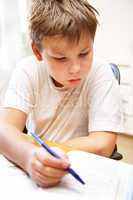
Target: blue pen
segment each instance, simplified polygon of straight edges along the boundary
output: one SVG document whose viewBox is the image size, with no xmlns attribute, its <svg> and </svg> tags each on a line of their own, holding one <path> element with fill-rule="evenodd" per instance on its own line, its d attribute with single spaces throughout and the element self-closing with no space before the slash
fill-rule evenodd
<svg viewBox="0 0 133 200">
<path fill-rule="evenodd" d="M 45 142 L 44 144 L 44 141 L 40 139 L 40 137 L 34 132 L 30 132 L 31 134 L 38 143 L 43 147 L 44 147 L 45 150 L 53 156 L 59 159 L 61 159 L 61 157 L 51 149 L 50 148 Z M 73 169 L 69 167 L 68 169 L 67 169 L 70 174 L 77 180 L 82 184 L 86 184 L 85 183 L 80 177 Z"/>
</svg>

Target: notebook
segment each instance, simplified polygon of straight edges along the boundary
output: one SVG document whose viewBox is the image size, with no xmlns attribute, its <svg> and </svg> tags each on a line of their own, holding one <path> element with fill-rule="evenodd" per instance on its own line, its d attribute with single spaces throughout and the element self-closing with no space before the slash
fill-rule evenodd
<svg viewBox="0 0 133 200">
<path fill-rule="evenodd" d="M 93 154 L 80 151 L 72 151 L 68 153 L 68 155 L 70 160 L 71 166 L 81 177 L 85 181 L 86 185 L 82 185 L 77 181 L 69 174 L 64 177 L 59 185 L 55 187 L 49 188 L 43 188 L 39 187 L 20 169 L 14 165 L 2 156 L 0 158 L 0 188 L 3 188 L 0 192 L 0 196 L 5 200 L 12 199 L 25 199 L 29 198 L 33 200 L 34 199 L 61 200 L 122 200 L 127 200 L 126 196 L 128 181 L 131 174 L 132 168 L 130 165 L 99 156 Z"/>
</svg>

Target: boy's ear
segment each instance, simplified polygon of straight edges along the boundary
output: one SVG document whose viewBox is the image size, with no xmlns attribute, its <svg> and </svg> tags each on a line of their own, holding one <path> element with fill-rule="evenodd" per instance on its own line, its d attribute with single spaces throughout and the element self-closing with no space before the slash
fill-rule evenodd
<svg viewBox="0 0 133 200">
<path fill-rule="evenodd" d="M 32 48 L 33 52 L 38 60 L 41 61 L 42 61 L 42 57 L 41 52 L 34 42 L 32 42 Z"/>
</svg>

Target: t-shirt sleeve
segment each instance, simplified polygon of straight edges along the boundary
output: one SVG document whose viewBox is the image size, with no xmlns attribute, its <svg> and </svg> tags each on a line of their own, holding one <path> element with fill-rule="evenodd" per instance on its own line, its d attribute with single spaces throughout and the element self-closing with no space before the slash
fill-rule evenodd
<svg viewBox="0 0 133 200">
<path fill-rule="evenodd" d="M 3 107 L 8 107 L 18 109 L 26 113 L 27 114 L 29 114 L 34 107 L 35 103 L 34 89 L 31 78 L 27 72 L 23 69 L 18 67 L 13 73 L 11 78 L 9 82 L 9 84 L 7 90 L 5 94 L 4 100 L 2 106 Z"/>
<path fill-rule="evenodd" d="M 123 132 L 123 119 L 122 104 L 120 92 L 120 87 L 117 80 L 115 78 L 109 65 L 106 65 L 97 70 L 96 74 L 95 72 L 95 77 L 93 77 L 93 81 L 92 81 L 90 90 L 91 90 L 90 94 L 88 96 L 89 107 L 88 114 L 89 118 L 88 129 L 89 132 L 103 131 L 116 132 Z"/>
</svg>

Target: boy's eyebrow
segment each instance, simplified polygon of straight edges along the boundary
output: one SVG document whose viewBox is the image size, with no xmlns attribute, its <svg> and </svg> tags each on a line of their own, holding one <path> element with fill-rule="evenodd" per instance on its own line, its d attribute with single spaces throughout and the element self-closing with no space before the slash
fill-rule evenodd
<svg viewBox="0 0 133 200">
<path fill-rule="evenodd" d="M 86 51 L 91 50 L 91 47 L 87 47 L 83 49 L 82 48 L 81 52 L 85 51 L 88 50 Z"/>
<path fill-rule="evenodd" d="M 51 52 L 53 54 L 57 54 L 61 56 L 65 56 L 65 53 L 60 52 L 56 49 Z M 89 47 L 87 47 L 79 51 L 81 52 L 88 51 L 92 49 Z"/>
<path fill-rule="evenodd" d="M 63 56 L 65 54 L 61 52 L 64 52 L 60 49 L 61 50 L 54 48 L 56 49 L 52 49 L 48 52 L 51 54 L 57 54 Z"/>
<path fill-rule="evenodd" d="M 54 56 L 55 55 L 60 56 L 64 56 L 66 55 L 60 52 L 58 52 L 54 51 L 56 52 L 52 51 L 54 52 L 49 53 Z"/>
</svg>

